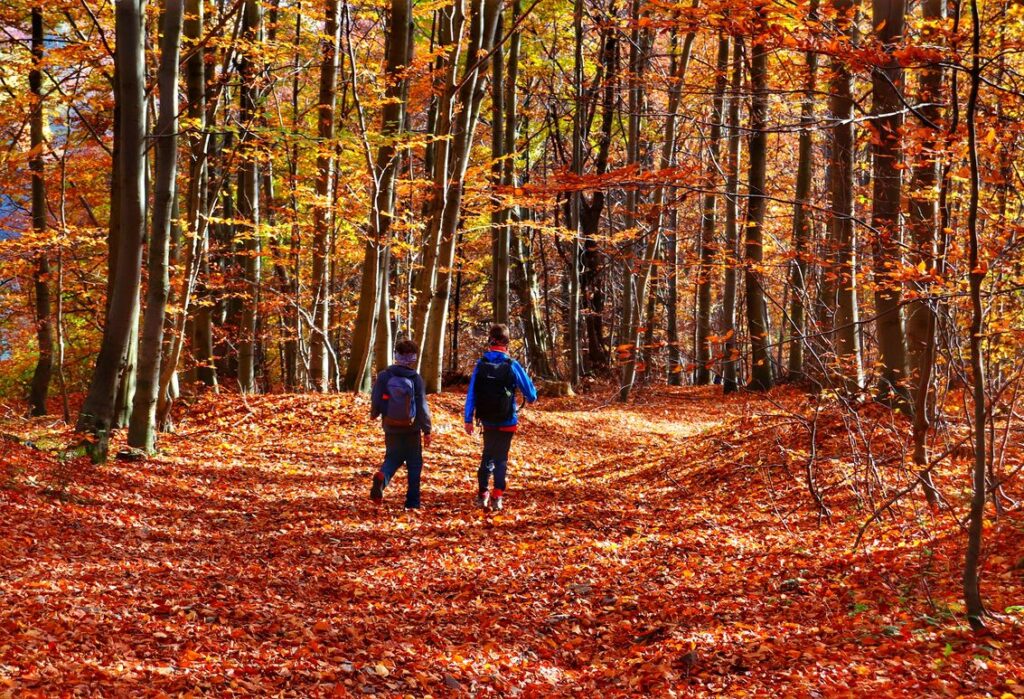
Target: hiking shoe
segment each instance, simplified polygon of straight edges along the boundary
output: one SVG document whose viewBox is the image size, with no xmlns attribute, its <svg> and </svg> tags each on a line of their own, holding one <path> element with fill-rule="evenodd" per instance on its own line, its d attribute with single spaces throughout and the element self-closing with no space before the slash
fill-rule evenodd
<svg viewBox="0 0 1024 699">
<path fill-rule="evenodd" d="M 503 510 L 503 497 L 500 496 L 495 498 L 491 504 L 491 509 L 494 511 L 499 511 Z"/>
<path fill-rule="evenodd" d="M 482 493 L 478 493 L 476 500 L 476 505 L 484 510 L 488 510 L 489 504 L 490 494 L 486 491 Z"/>
<path fill-rule="evenodd" d="M 380 505 L 383 499 L 384 481 L 384 474 L 378 470 L 373 477 L 373 482 L 370 493 L 370 498 L 375 504 Z"/>
</svg>

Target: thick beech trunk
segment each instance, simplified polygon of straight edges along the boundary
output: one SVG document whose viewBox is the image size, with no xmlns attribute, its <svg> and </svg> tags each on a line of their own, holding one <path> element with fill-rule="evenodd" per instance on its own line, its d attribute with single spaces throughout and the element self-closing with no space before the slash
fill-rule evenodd
<svg viewBox="0 0 1024 699">
<path fill-rule="evenodd" d="M 128 434 L 128 445 L 150 452 L 154 449 L 156 440 L 156 418 L 166 307 L 169 291 L 169 243 L 172 223 L 173 201 L 176 196 L 179 62 L 183 15 L 183 0 L 164 0 L 161 24 L 160 55 L 158 82 L 160 105 L 154 133 L 156 161 L 155 193 L 148 256 L 148 281 L 136 387 Z"/>
<path fill-rule="evenodd" d="M 483 93 L 484 77 L 488 62 L 480 60 L 494 47 L 497 19 L 501 5 L 500 0 L 474 0 L 470 26 L 470 42 L 458 100 L 461 107 L 453 123 L 450 174 L 439 221 L 441 246 L 437 259 L 439 267 L 429 310 L 421 355 L 421 368 L 427 392 L 439 392 L 441 388 L 441 375 L 448 308 L 455 254 L 456 232 L 459 224 L 466 172 L 468 166 Z"/>
<path fill-rule="evenodd" d="M 115 12 L 118 47 L 116 59 L 120 116 L 118 183 L 119 215 L 117 239 L 117 260 L 103 336 L 89 388 L 77 424 L 78 430 L 91 432 L 101 437 L 101 446 L 113 423 L 119 376 L 129 348 L 133 327 L 137 327 L 138 300 L 141 272 L 142 243 L 145 220 L 145 118 L 144 35 L 143 28 L 144 4 L 139 0 L 117 0 Z"/>
</svg>

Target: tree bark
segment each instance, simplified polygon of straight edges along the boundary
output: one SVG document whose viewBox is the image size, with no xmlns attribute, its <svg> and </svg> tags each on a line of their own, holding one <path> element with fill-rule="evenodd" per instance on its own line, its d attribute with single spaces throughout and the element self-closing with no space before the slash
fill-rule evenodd
<svg viewBox="0 0 1024 699">
<path fill-rule="evenodd" d="M 902 124 L 902 104 L 899 92 L 903 85 L 903 71 L 892 52 L 903 37 L 905 16 L 905 0 L 873 0 L 873 25 L 886 56 L 886 64 L 875 67 L 872 75 L 873 185 L 872 209 L 873 275 L 876 321 L 876 331 L 881 367 L 879 389 L 883 398 L 892 398 L 899 407 L 908 409 L 908 392 L 906 384 L 906 353 L 901 309 L 902 283 L 894 273 L 900 267 L 902 238 L 900 219 L 902 180 L 902 149 L 900 131 Z"/>
<path fill-rule="evenodd" d="M 813 131 L 815 127 L 815 107 L 817 67 L 817 52 L 808 50 L 805 55 L 806 72 L 805 89 L 801 109 L 801 128 L 798 147 L 798 165 L 795 189 L 793 225 L 793 259 L 790 278 L 791 300 L 789 316 L 788 378 L 792 380 L 801 379 L 804 371 L 804 350 L 807 325 L 807 277 L 811 260 L 811 242 L 813 225 L 809 212 L 811 203 L 812 181 L 815 168 Z M 809 19 L 816 20 L 818 0 L 812 0 L 809 12 Z"/>
<path fill-rule="evenodd" d="M 985 610 L 980 590 L 980 565 L 986 496 L 986 423 L 985 370 L 983 353 L 984 311 L 981 287 L 986 275 L 987 263 L 981 259 L 978 228 L 980 189 L 980 169 L 977 142 L 977 120 L 978 98 L 981 81 L 981 64 L 980 49 L 981 27 L 977 0 L 970 0 L 972 24 L 972 52 L 969 95 L 965 118 L 968 134 L 968 152 L 970 171 L 970 186 L 968 216 L 969 282 L 971 309 L 970 348 L 971 381 L 974 415 L 973 425 L 974 451 L 972 482 L 973 488 L 968 525 L 968 538 L 963 577 L 963 586 L 968 620 L 974 631 L 985 627 Z"/>
<path fill-rule="evenodd" d="M 749 389 L 766 390 L 774 384 L 774 373 L 768 346 L 770 341 L 767 309 L 760 268 L 763 260 L 763 227 L 766 205 L 767 123 L 768 93 L 767 59 L 768 49 L 761 34 L 753 43 L 750 72 L 751 92 L 749 152 L 749 192 L 745 241 L 745 265 L 744 270 L 748 332 L 751 349 L 751 374 Z M 757 9 L 757 25 L 763 27 L 766 23 L 763 7 Z"/>
<path fill-rule="evenodd" d="M 241 393 L 254 393 L 257 389 L 256 377 L 258 308 L 260 291 L 261 261 L 259 191 L 259 161 L 257 140 L 252 130 L 259 117 L 258 54 L 262 36 L 262 6 L 258 0 L 245 0 L 243 8 L 242 39 L 246 44 L 241 53 L 239 72 L 241 77 L 239 118 L 240 134 L 238 146 L 240 162 L 238 180 L 237 209 L 242 237 L 239 255 L 241 263 L 244 291 L 239 323 L 238 380 Z"/>
<path fill-rule="evenodd" d="M 46 198 L 44 174 L 44 118 L 41 63 L 44 57 L 44 37 L 42 7 L 33 7 L 31 11 L 31 50 L 34 62 L 29 74 L 29 84 L 32 97 L 30 130 L 31 214 L 33 232 L 41 238 L 47 227 Z M 29 400 L 32 416 L 40 416 L 47 414 L 47 401 L 54 360 L 53 328 L 51 318 L 50 281 L 50 263 L 47 251 L 43 248 L 36 253 L 34 277 L 36 335 L 39 355 L 32 379 Z M 43 240 L 39 240 L 36 245 L 42 245 Z"/>
<path fill-rule="evenodd" d="M 317 171 L 315 187 L 317 200 L 313 210 L 314 231 L 312 260 L 313 320 L 309 341 L 310 353 L 309 376 L 311 389 L 325 393 L 329 388 L 328 360 L 329 356 L 330 278 L 330 251 L 332 199 L 335 163 L 334 158 L 335 111 L 338 77 L 340 37 L 340 0 L 327 0 L 323 34 L 320 39 L 322 60 L 320 74 L 318 105 L 318 132 Z"/>
<path fill-rule="evenodd" d="M 164 0 L 161 25 L 158 83 L 160 102 L 158 119 L 155 127 L 156 165 L 155 194 L 148 257 L 148 282 L 136 388 L 128 434 L 128 445 L 150 452 L 154 450 L 156 439 L 156 413 L 160 381 L 160 371 L 167 300 L 169 292 L 169 243 L 172 221 L 173 201 L 176 196 L 179 62 L 183 15 L 183 0 Z"/>
<path fill-rule="evenodd" d="M 500 0 L 474 0 L 470 26 L 470 41 L 458 100 L 462 107 L 452 129 L 452 167 L 440 223 L 440 247 L 438 276 L 430 306 L 421 359 L 422 372 L 427 392 L 440 392 L 443 362 L 444 340 L 455 253 L 456 233 L 459 223 L 466 171 L 468 166 L 483 93 L 483 78 L 488 65 L 480 57 L 487 55 L 494 46 L 497 18 L 501 5 Z"/>
<path fill-rule="evenodd" d="M 737 357 L 735 351 L 737 279 L 737 269 L 739 264 L 738 197 L 741 140 L 740 129 L 740 93 L 743 75 L 743 44 L 741 38 L 736 37 L 734 41 L 728 117 L 729 131 L 726 169 L 725 214 L 725 240 L 722 323 L 721 334 L 724 340 L 723 367 L 723 389 L 729 394 L 737 389 Z"/>
<path fill-rule="evenodd" d="M 118 48 L 115 58 L 118 84 L 117 98 L 120 104 L 119 162 L 117 187 L 120 208 L 117 241 L 117 261 L 103 337 L 87 395 L 76 426 L 81 431 L 92 432 L 101 438 L 101 446 L 113 423 L 119 372 L 123 364 L 137 316 L 141 266 L 143 229 L 145 221 L 145 187 L 144 173 L 145 151 L 144 4 L 141 0 L 117 0 L 115 12 L 116 32 Z"/>
<path fill-rule="evenodd" d="M 861 350 L 858 329 L 856 234 L 854 223 L 854 170 L 855 132 L 853 89 L 853 75 L 844 59 L 834 58 L 831 65 L 832 73 L 830 107 L 833 122 L 830 163 L 831 223 L 830 233 L 833 261 L 828 289 L 823 295 L 826 300 L 825 306 L 832 315 L 831 326 L 834 333 L 834 352 L 838 370 L 848 390 L 857 391 L 863 383 Z M 837 27 L 853 47 L 857 40 L 856 20 L 857 6 L 852 0 L 832 0 L 837 16 Z"/>
<path fill-rule="evenodd" d="M 356 320 L 353 332 L 351 353 L 344 384 L 350 390 L 369 390 L 368 382 L 363 378 L 368 375 L 377 325 L 382 307 L 388 304 L 386 288 L 387 279 L 383 263 L 390 241 L 395 205 L 395 181 L 400 161 L 400 153 L 396 144 L 404 124 L 405 96 L 405 82 L 404 73 L 411 60 L 412 7 L 409 0 L 393 0 L 391 10 L 391 26 L 388 38 L 386 74 L 387 78 L 386 102 L 382 112 L 382 143 L 377 152 L 372 174 L 373 180 L 372 194 L 374 200 L 367 239 L 364 248 L 363 274 Z"/>
<path fill-rule="evenodd" d="M 696 356 L 695 385 L 706 385 L 710 382 L 711 350 L 708 339 L 711 333 L 711 271 L 717 246 L 714 241 L 717 207 L 716 185 L 721 168 L 720 157 L 721 126 L 724 118 L 724 94 L 728 80 L 729 38 L 722 30 L 719 35 L 710 132 L 708 138 L 707 152 L 708 164 L 706 170 L 705 184 L 707 190 L 703 197 L 699 251 L 700 263 L 697 277 L 698 297 L 696 320 Z"/>
</svg>

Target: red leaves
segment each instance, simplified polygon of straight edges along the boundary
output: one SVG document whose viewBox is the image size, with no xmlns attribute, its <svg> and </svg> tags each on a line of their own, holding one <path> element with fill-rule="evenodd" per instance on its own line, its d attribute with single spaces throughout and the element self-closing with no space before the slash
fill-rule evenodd
<svg viewBox="0 0 1024 699">
<path fill-rule="evenodd" d="M 512 450 L 508 508 L 501 516 L 484 517 L 472 506 L 479 442 L 459 431 L 461 396 L 432 397 L 438 437 L 426 454 L 423 513 L 411 518 L 400 510 L 402 474 L 390 485 L 378 516 L 368 501 L 369 479 L 382 454 L 381 437 L 363 396 L 218 397 L 198 404 L 154 460 L 75 473 L 67 503 L 42 496 L 30 479 L 43 477 L 47 455 L 15 446 L 3 452 L 23 465 L 12 489 L 0 490 L 3 607 L 0 611 L 0 694 L 158 694 L 162 693 L 435 696 L 520 694 L 526 696 L 734 694 L 931 694 L 939 691 L 1013 693 L 1024 647 L 1014 630 L 983 640 L 960 630 L 958 599 L 959 534 L 953 518 L 937 518 L 924 535 L 912 508 L 872 530 L 863 549 L 849 549 L 862 519 L 845 484 L 857 476 L 846 456 L 841 416 L 824 410 L 819 433 L 819 486 L 829 499 L 834 525 L 820 527 L 798 475 L 808 453 L 804 433 L 784 427 L 783 415 L 806 409 L 803 395 L 779 390 L 762 399 L 723 400 L 718 390 L 656 388 L 625 409 L 600 396 L 549 400 L 526 411 Z M 993 527 L 985 580 L 995 610 L 1024 600 L 1015 564 L 1022 559 L 1019 513 L 1007 512 Z"/>
</svg>

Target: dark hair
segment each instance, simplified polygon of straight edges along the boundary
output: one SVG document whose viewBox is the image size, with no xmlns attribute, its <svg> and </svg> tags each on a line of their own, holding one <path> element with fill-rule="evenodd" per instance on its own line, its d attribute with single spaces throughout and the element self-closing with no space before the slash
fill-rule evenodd
<svg viewBox="0 0 1024 699">
<path fill-rule="evenodd" d="M 510 335 L 507 325 L 503 324 L 496 324 L 491 326 L 488 338 L 490 344 L 497 346 L 507 346 L 510 341 Z"/>
<path fill-rule="evenodd" d="M 395 345 L 395 354 L 398 355 L 409 355 L 407 354 L 417 355 L 419 350 L 418 345 L 414 342 L 410 340 L 402 340 Z"/>
</svg>

